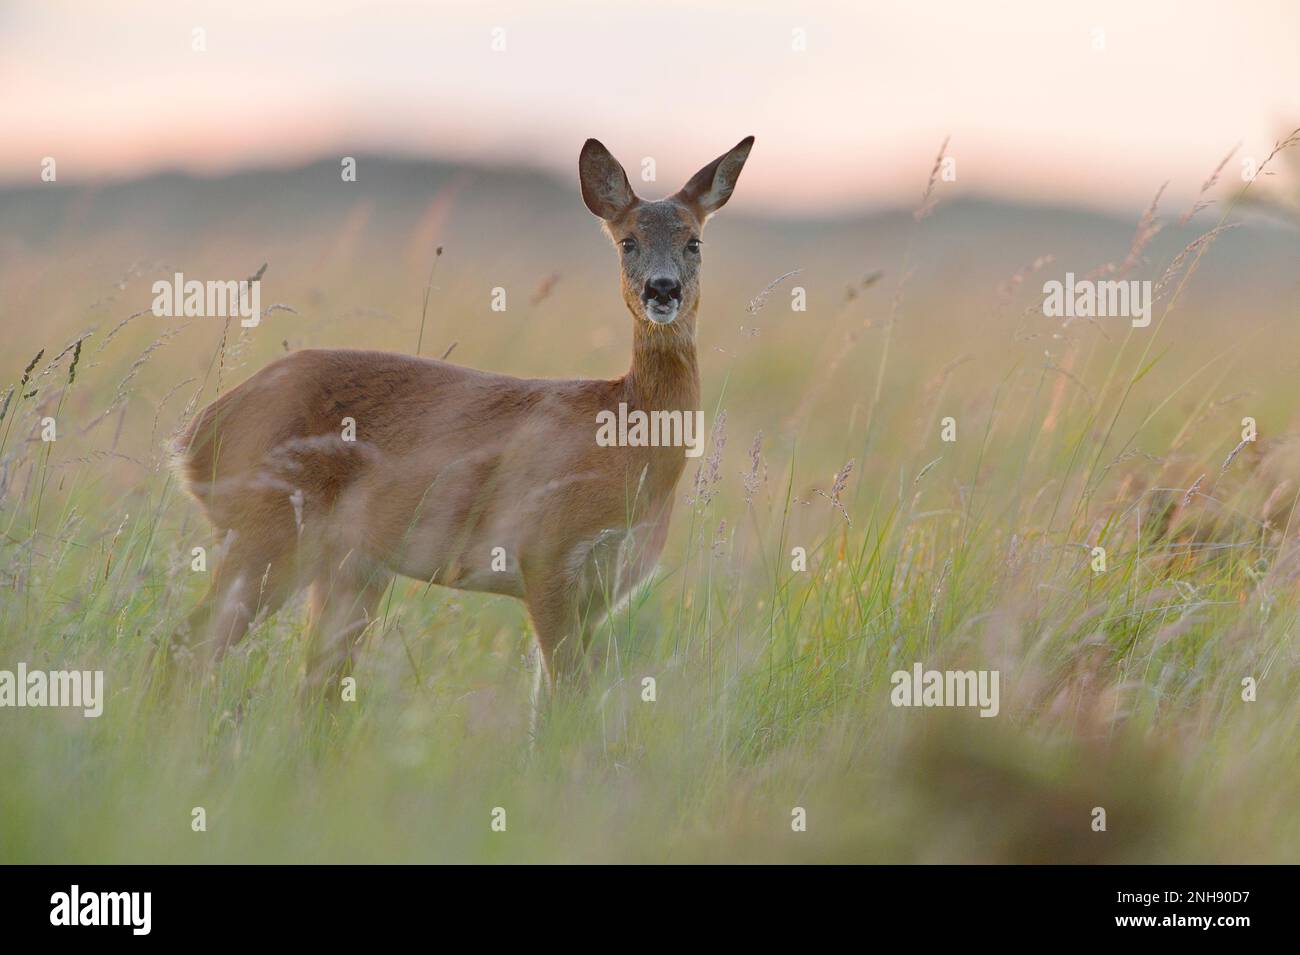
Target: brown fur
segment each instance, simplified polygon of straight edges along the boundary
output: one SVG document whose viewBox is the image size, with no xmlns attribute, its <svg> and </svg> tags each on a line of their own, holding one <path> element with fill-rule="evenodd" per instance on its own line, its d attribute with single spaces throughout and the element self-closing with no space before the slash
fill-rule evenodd
<svg viewBox="0 0 1300 955">
<path fill-rule="evenodd" d="M 671 199 L 645 203 L 632 195 L 620 166 L 592 139 L 579 162 L 584 197 L 615 240 L 635 235 L 638 254 L 623 254 L 623 297 L 633 315 L 633 356 L 630 372 L 616 380 L 523 380 L 423 358 L 374 351 L 303 350 L 271 364 L 204 409 L 177 440 L 177 462 L 182 478 L 225 539 L 209 593 L 190 619 L 191 630 L 213 660 L 242 637 L 258 610 L 272 611 L 301 586 L 312 587 L 308 676 L 313 686 L 330 685 L 351 665 L 353 652 L 394 573 L 462 589 L 506 594 L 524 600 L 534 624 L 546 683 L 579 674 L 592 626 L 650 570 L 664 545 L 675 486 L 686 464 L 682 447 L 598 447 L 596 412 L 617 408 L 692 411 L 701 403 L 694 330 L 698 308 L 698 255 L 682 249 L 730 194 L 752 139 L 715 161 Z M 679 269 L 682 311 L 671 325 L 649 321 L 638 296 L 648 265 Z M 507 554 L 506 572 L 491 569 L 494 547 Z M 343 440 L 344 417 L 355 420 L 355 442 Z M 719 167 L 731 178 L 714 181 Z"/>
</svg>

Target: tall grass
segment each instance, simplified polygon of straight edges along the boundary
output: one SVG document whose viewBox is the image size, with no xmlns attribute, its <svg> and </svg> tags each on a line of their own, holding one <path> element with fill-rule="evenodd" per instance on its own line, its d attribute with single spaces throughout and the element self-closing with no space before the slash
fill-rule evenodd
<svg viewBox="0 0 1300 955">
<path fill-rule="evenodd" d="M 302 705 L 302 607 L 263 619 L 209 680 L 166 680 L 164 649 L 204 588 L 189 548 L 214 542 L 163 466 L 165 437 L 209 398 L 286 348 L 325 340 L 442 352 L 454 337 L 466 363 L 573 375 L 576 342 L 618 308 L 611 271 L 606 309 L 557 281 L 527 327 L 475 328 L 481 304 L 452 273 L 501 265 L 457 263 L 454 244 L 427 283 L 365 284 L 366 259 L 329 287 L 301 261 L 284 264 L 286 299 L 317 315 L 228 337 L 213 323 L 159 329 L 157 320 L 121 321 L 148 293 L 147 269 L 90 310 L 99 328 L 71 332 L 32 362 L 10 353 L 14 382 L 0 427 L 0 667 L 104 669 L 108 696 L 102 718 L 51 709 L 0 710 L 0 860 L 19 861 L 513 860 L 1250 861 L 1295 859 L 1300 845 L 1300 697 L 1293 632 L 1299 611 L 1293 377 L 1273 359 L 1296 334 L 1264 316 L 1260 333 L 1226 334 L 1223 316 L 1196 313 L 1190 276 L 1209 240 L 1152 272 L 1171 293 L 1152 328 L 1052 323 L 1036 314 L 1037 290 L 987 274 L 978 291 L 929 287 L 923 259 L 884 263 L 893 289 L 880 296 L 874 276 L 810 317 L 825 323 L 815 341 L 781 309 L 777 283 L 803 262 L 755 263 L 728 286 L 709 285 L 701 334 L 712 445 L 699 473 L 682 480 L 671 542 L 653 582 L 600 629 L 601 663 L 589 694 L 558 704 L 535 747 L 528 746 L 530 633 L 517 603 L 399 580 L 386 596 L 360 659 L 357 702 L 323 710 Z M 891 707 L 889 674 L 921 661 L 926 667 L 1000 670 L 1001 713 Z M 81 285 L 59 294 L 58 327 L 79 328 L 102 290 Z M 936 220 L 932 181 L 913 226 L 918 251 Z M 1142 270 L 1147 222 L 1120 264 L 1097 274 Z M 618 362 L 619 336 L 576 363 Z M 1260 441 L 1240 444 L 1240 417 L 1260 422 Z M 957 441 L 941 442 L 939 421 L 956 418 Z M 403 318 L 367 325 L 355 308 Z M 807 810 L 807 832 L 791 831 L 793 808 Z M 40 440 L 44 417 L 57 420 L 58 440 Z M 1107 831 L 1092 831 L 1093 807 L 1106 808 Z M 496 806 L 508 813 L 504 834 L 489 827 Z M 200 262 L 229 254 L 225 248 L 191 250 Z M 208 831 L 191 830 L 192 809 L 202 806 Z M 1258 681 L 1258 699 L 1242 701 L 1246 677 Z M 792 569 L 794 547 L 807 552 L 807 570 Z"/>
</svg>

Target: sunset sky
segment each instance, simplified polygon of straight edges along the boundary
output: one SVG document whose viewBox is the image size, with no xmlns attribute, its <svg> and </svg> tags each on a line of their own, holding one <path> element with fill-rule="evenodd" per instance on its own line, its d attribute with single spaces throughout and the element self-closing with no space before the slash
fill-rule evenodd
<svg viewBox="0 0 1300 955">
<path fill-rule="evenodd" d="M 915 201 L 943 137 L 950 134 L 959 192 L 1130 209 L 1145 202 L 1167 178 L 1173 198 L 1191 195 L 1234 144 L 1243 144 L 1227 175 L 1239 175 L 1241 157 L 1262 159 L 1276 138 L 1300 124 L 1300 5 L 1277 0 L 1253 3 L 1100 0 L 1068 5 L 1022 0 L 994 3 L 929 0 L 924 3 L 613 0 L 378 2 L 311 0 L 240 2 L 8 0 L 0 4 L 0 181 L 38 183 L 42 157 L 56 158 L 60 183 L 137 176 L 171 167 L 212 174 L 243 167 L 381 152 L 492 162 L 523 162 L 571 175 L 583 139 L 598 136 L 632 169 L 645 156 L 656 158 L 661 194 L 748 133 L 758 137 L 744 186 L 751 209 L 824 212 Z M 197 28 L 207 49 L 193 49 Z"/>
</svg>

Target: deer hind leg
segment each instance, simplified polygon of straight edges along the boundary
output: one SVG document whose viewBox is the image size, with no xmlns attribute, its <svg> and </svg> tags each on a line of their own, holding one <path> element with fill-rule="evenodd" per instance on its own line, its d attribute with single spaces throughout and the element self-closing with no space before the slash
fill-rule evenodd
<svg viewBox="0 0 1300 955">
<path fill-rule="evenodd" d="M 261 613 L 274 613 L 293 591 L 294 559 L 293 548 L 274 535 L 241 535 L 236 531 L 224 556 L 219 558 L 208 592 L 189 618 L 190 636 L 195 653 L 210 668 L 244 637 L 251 623 Z"/>
<path fill-rule="evenodd" d="M 390 573 L 362 560 L 354 552 L 336 560 L 331 556 L 322 562 L 310 587 L 310 618 L 307 641 L 307 690 L 333 700 L 338 699 L 337 690 L 342 679 L 350 673 L 363 634 L 375 618 L 381 598 L 392 579 Z"/>
</svg>

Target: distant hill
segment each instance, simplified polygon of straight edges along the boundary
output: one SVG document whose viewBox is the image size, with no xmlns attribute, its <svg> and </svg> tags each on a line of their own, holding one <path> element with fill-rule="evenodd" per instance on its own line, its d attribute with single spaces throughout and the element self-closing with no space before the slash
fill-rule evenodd
<svg viewBox="0 0 1300 955">
<path fill-rule="evenodd" d="M 355 240 L 391 256 L 421 235 L 474 262 L 534 260 L 538 270 L 561 269 L 570 274 L 598 266 L 609 280 L 599 243 L 589 240 L 596 227 L 572 183 L 535 170 L 360 156 L 357 182 L 344 183 L 334 160 L 290 168 L 264 168 L 210 179 L 177 173 L 91 186 L 46 185 L 0 189 L 0 251 L 35 256 L 56 252 L 69 242 L 108 237 L 128 254 L 184 256 L 219 241 L 238 241 L 256 249 L 277 250 L 351 229 Z M 1083 209 L 1040 207 L 987 199 L 963 198 L 944 203 L 922 225 L 912 264 L 951 278 L 1009 276 L 1041 255 L 1055 255 L 1054 271 L 1086 272 L 1101 262 L 1123 260 L 1142 209 L 1129 220 Z M 745 214 L 742 194 L 710 227 L 709 240 L 725 250 L 721 259 L 756 261 L 777 274 L 789 268 L 806 268 L 829 280 L 850 282 L 873 271 L 896 269 L 913 223 L 909 211 L 900 209 L 836 218 L 793 218 Z M 1296 297 L 1300 232 L 1258 221 L 1221 237 L 1203 263 L 1201 280 L 1226 293 L 1244 284 Z M 1151 243 L 1139 277 L 1158 278 L 1158 270 L 1215 220 L 1204 214 L 1187 227 L 1176 228 L 1179 209 L 1163 210 L 1167 228 Z"/>
</svg>

